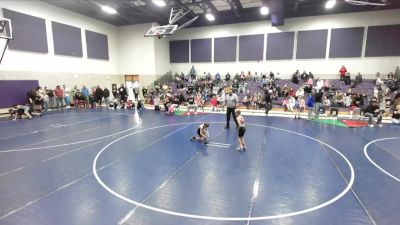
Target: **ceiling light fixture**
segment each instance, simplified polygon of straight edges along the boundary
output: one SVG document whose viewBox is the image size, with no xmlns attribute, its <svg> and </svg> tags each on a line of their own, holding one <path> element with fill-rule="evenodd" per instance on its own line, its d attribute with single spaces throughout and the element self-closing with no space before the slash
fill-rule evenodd
<svg viewBox="0 0 400 225">
<path fill-rule="evenodd" d="M 166 6 L 166 2 L 163 0 L 152 0 L 152 2 L 156 5 L 160 7 L 162 7 Z"/>
<path fill-rule="evenodd" d="M 101 7 L 102 11 L 106 12 L 106 13 L 110 14 L 114 15 L 112 14 L 117 14 L 117 13 L 116 9 L 113 8 L 109 6 L 106 6 L 102 5 Z"/>
<path fill-rule="evenodd" d="M 214 15 L 210 13 L 207 13 L 205 16 L 207 20 L 212 21 L 216 20 L 215 19 Z"/>
<path fill-rule="evenodd" d="M 336 0 L 328 0 L 325 5 L 326 10 L 327 9 L 330 9 L 334 7 L 336 4 Z"/>
<path fill-rule="evenodd" d="M 269 8 L 266 6 L 262 6 L 260 9 L 261 16 L 262 15 L 268 15 L 269 13 Z"/>
</svg>

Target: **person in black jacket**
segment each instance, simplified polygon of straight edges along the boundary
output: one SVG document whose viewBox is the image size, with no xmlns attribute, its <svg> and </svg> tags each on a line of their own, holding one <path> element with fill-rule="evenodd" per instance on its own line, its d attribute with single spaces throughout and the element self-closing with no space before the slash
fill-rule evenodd
<svg viewBox="0 0 400 225">
<path fill-rule="evenodd" d="M 95 92 L 95 99 L 96 101 L 99 105 L 100 107 L 102 103 L 103 94 L 103 90 L 99 87 L 101 86 L 98 85 Z"/>
<path fill-rule="evenodd" d="M 103 95 L 106 105 L 106 107 L 109 107 L 110 102 L 109 101 L 110 92 L 109 91 L 106 86 L 105 88 L 104 86 Z"/>
<path fill-rule="evenodd" d="M 271 93 L 272 95 L 272 90 L 266 90 L 264 96 L 265 106 L 266 112 L 265 112 L 267 116 L 268 114 L 268 113 L 272 108 L 272 98 Z"/>
<path fill-rule="evenodd" d="M 381 122 L 382 120 L 382 114 L 380 113 L 379 106 L 376 99 L 373 99 L 366 108 L 365 111 L 364 116 L 368 117 L 369 119 L 368 123 L 370 127 L 374 127 L 373 121 L 373 117 L 377 117 L 377 121 L 376 124 L 381 127 L 383 126 Z"/>
<path fill-rule="evenodd" d="M 122 83 L 120 87 L 118 90 L 118 94 L 121 99 L 124 103 L 127 101 L 128 94 L 126 89 Z"/>
<path fill-rule="evenodd" d="M 322 103 L 323 93 L 321 88 L 320 90 L 315 93 L 315 97 L 314 112 L 315 117 L 318 118 L 319 116 L 321 106 L 322 108 Z"/>
</svg>

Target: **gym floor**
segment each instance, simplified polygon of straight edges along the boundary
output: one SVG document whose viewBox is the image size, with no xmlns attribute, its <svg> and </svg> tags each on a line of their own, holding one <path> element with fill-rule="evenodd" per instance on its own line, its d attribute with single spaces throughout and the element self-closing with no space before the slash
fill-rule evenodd
<svg viewBox="0 0 400 225">
<path fill-rule="evenodd" d="M 167 116 L 159 112 L 148 110 L 141 112 L 104 110 L 90 111 L 71 111 L 51 112 L 42 118 L 37 117 L 31 120 L 0 121 L 0 224 L 59 225 L 90 225 L 131 224 L 140 225 L 249 224 L 344 225 L 363 224 L 393 225 L 400 221 L 400 143 L 399 126 L 388 124 L 381 128 L 347 128 L 289 118 L 254 116 L 245 116 L 247 127 L 246 138 L 248 150 L 244 152 L 237 151 L 237 131 L 232 123 L 230 129 L 225 129 L 225 114 L 209 114 L 185 116 Z M 189 140 L 196 132 L 197 126 L 204 122 L 210 123 L 210 139 L 207 145 Z"/>
</svg>

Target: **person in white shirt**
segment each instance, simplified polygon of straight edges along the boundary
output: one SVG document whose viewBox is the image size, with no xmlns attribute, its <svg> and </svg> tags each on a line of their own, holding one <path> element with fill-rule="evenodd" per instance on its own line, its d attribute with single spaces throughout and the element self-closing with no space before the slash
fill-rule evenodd
<svg viewBox="0 0 400 225">
<path fill-rule="evenodd" d="M 64 93 L 64 100 L 66 104 L 66 108 L 70 108 L 71 103 L 70 94 L 71 93 L 70 89 L 65 86 L 67 85 L 63 85 Z"/>
<path fill-rule="evenodd" d="M 229 89 L 228 93 L 225 97 L 225 103 L 227 107 L 227 112 L 226 114 L 227 120 L 225 128 L 229 128 L 229 124 L 231 113 L 232 115 L 237 127 L 239 127 L 239 125 L 236 119 L 235 112 L 236 107 L 238 106 L 239 102 L 238 96 L 234 93 L 233 93 L 232 89 Z"/>
</svg>

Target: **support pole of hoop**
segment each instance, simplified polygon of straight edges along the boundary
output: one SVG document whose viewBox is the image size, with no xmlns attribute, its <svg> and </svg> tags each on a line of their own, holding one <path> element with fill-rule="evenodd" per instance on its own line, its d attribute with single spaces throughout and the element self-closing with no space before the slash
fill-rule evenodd
<svg viewBox="0 0 400 225">
<path fill-rule="evenodd" d="M 6 38 L 6 43 L 4 47 L 1 55 L 0 62 L 1 63 L 3 58 L 8 45 L 9 39 Z"/>
</svg>

